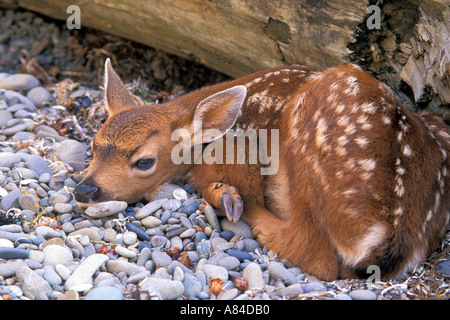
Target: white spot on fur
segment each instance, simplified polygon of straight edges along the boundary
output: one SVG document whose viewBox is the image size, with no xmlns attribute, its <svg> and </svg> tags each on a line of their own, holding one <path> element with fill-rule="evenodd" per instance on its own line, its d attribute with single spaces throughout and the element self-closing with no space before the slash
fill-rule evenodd
<svg viewBox="0 0 450 320">
<path fill-rule="evenodd" d="M 355 141 L 360 147 L 360 148 L 364 149 L 368 144 L 369 143 L 369 139 L 365 137 L 359 137 L 355 139 Z"/>
<path fill-rule="evenodd" d="M 361 160 L 358 160 L 358 164 L 359 164 L 362 170 L 367 171 L 374 171 L 376 166 L 376 161 L 373 159 L 365 159 Z"/>
<path fill-rule="evenodd" d="M 340 118 L 339 119 L 337 122 L 338 125 L 343 126 L 347 126 L 349 123 L 350 122 L 350 118 L 346 115 L 345 115 Z"/>
<path fill-rule="evenodd" d="M 380 223 L 376 223 L 369 227 L 368 231 L 363 236 L 356 244 L 353 249 L 345 252 L 340 251 L 339 253 L 343 258 L 346 264 L 351 266 L 355 266 L 362 260 L 368 256 L 371 252 L 373 248 L 379 245 L 384 241 L 386 237 L 387 229 L 384 225 Z"/>
<path fill-rule="evenodd" d="M 401 216 L 403 213 L 403 208 L 401 207 L 399 207 L 392 213 L 396 216 Z"/>
<path fill-rule="evenodd" d="M 391 123 L 391 118 L 387 116 L 383 116 L 382 118 L 382 122 L 386 125 L 390 125 Z"/>
<path fill-rule="evenodd" d="M 339 104 L 336 108 L 336 112 L 339 113 L 343 112 L 346 107 L 346 105 L 344 104 Z"/>
<path fill-rule="evenodd" d="M 328 127 L 328 126 L 324 119 L 322 118 L 320 118 L 318 122 L 316 130 L 317 130 L 316 135 L 316 144 L 319 148 L 325 143 L 326 137 L 325 132 L 327 131 Z"/>
<path fill-rule="evenodd" d="M 410 147 L 408 146 L 410 145 L 405 145 L 403 148 L 403 154 L 408 157 L 411 157 L 412 153 L 412 151 Z"/>
<path fill-rule="evenodd" d="M 359 107 L 365 112 L 371 114 L 375 114 L 377 110 L 377 106 L 372 102 L 365 102 Z"/>
</svg>

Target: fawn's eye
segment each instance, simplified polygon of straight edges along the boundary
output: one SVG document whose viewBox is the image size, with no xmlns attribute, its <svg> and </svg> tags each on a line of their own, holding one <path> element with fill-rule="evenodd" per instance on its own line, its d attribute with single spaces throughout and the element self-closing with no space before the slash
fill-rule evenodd
<svg viewBox="0 0 450 320">
<path fill-rule="evenodd" d="M 145 159 L 141 159 L 137 161 L 135 165 L 138 169 L 142 170 L 146 170 L 152 167 L 155 161 L 155 159 L 151 158 L 147 158 Z"/>
</svg>

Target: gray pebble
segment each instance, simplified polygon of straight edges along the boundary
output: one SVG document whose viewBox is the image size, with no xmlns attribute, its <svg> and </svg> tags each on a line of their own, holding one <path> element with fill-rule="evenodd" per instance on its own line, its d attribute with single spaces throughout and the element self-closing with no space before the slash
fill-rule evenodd
<svg viewBox="0 0 450 320">
<path fill-rule="evenodd" d="M 4 79 L 0 79 L 0 89 L 19 91 L 23 90 L 26 91 L 38 86 L 39 85 L 39 81 L 37 78 L 30 74 L 13 74 Z"/>
<path fill-rule="evenodd" d="M 31 100 L 36 106 L 38 106 L 45 102 L 49 102 L 50 100 L 50 94 L 45 88 L 41 87 L 36 87 L 27 92 L 27 98 Z"/>
<path fill-rule="evenodd" d="M 350 297 L 354 300 L 376 300 L 377 298 L 377 297 L 376 293 L 370 290 L 354 290 L 349 293 Z"/>
<path fill-rule="evenodd" d="M 123 295 L 122 291 L 114 287 L 110 286 L 103 286 L 92 289 L 85 297 L 84 300 L 123 300 Z"/>
<path fill-rule="evenodd" d="M 268 265 L 268 269 L 272 277 L 276 280 L 280 279 L 281 280 L 288 285 L 290 285 L 296 282 L 296 278 L 295 277 L 292 273 L 288 271 L 282 263 L 274 261 L 271 261 Z"/>
</svg>

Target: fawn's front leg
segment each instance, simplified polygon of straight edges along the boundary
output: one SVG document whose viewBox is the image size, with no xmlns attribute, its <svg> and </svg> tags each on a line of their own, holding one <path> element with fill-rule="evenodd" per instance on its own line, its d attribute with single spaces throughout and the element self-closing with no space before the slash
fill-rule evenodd
<svg viewBox="0 0 450 320">
<path fill-rule="evenodd" d="M 222 211 L 230 221 L 234 222 L 238 221 L 243 211 L 243 201 L 239 193 L 238 189 L 233 186 L 219 182 L 214 182 L 204 186 L 197 186 L 197 189 L 207 202 L 217 208 L 221 208 Z"/>
</svg>

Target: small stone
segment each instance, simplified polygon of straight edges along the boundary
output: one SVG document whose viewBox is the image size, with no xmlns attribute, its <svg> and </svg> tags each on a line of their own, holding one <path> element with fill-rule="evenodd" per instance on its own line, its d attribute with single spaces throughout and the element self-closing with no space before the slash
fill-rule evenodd
<svg viewBox="0 0 450 320">
<path fill-rule="evenodd" d="M 141 273 L 147 271 L 144 267 L 139 266 L 134 263 L 126 262 L 128 261 L 114 260 L 110 260 L 106 263 L 106 267 L 108 271 L 109 272 L 113 272 L 117 273 L 124 272 L 129 276 L 129 275 Z"/>
<path fill-rule="evenodd" d="M 61 214 L 63 214 L 73 212 L 73 208 L 72 204 L 66 203 L 58 203 L 54 205 L 54 209 L 56 213 Z"/>
<path fill-rule="evenodd" d="M 0 259 L 27 259 L 29 256 L 29 251 L 27 250 L 15 248 L 7 247 L 0 247 Z"/>
<path fill-rule="evenodd" d="M 100 237 L 99 233 L 97 232 L 92 228 L 83 228 L 81 229 L 80 229 L 70 233 L 69 236 L 78 236 L 78 235 L 82 236 L 87 235 L 91 241 L 97 242 L 101 240 Z"/>
<path fill-rule="evenodd" d="M 252 256 L 248 253 L 243 251 L 237 250 L 228 250 L 227 253 L 229 255 L 235 257 L 240 261 L 242 262 L 245 260 L 252 260 Z"/>
<path fill-rule="evenodd" d="M 124 247 L 120 246 L 116 246 L 115 248 L 115 252 L 120 255 L 129 259 L 132 259 L 136 257 L 137 256 L 136 253 Z"/>
<path fill-rule="evenodd" d="M 57 192 L 50 195 L 50 202 L 54 205 L 60 203 L 66 204 L 70 202 L 72 200 L 72 196 L 69 193 L 65 192 Z"/>
<path fill-rule="evenodd" d="M 18 200 L 20 207 L 24 210 L 29 210 L 34 212 L 37 213 L 39 212 L 39 208 L 40 207 L 36 206 L 36 200 L 37 200 L 35 196 L 31 194 L 24 194 L 20 196 Z"/>
<path fill-rule="evenodd" d="M 186 230 L 179 235 L 180 238 L 189 238 L 193 236 L 196 232 L 196 230 L 192 229 L 188 229 Z"/>
<path fill-rule="evenodd" d="M 93 275 L 103 264 L 109 260 L 108 255 L 98 254 L 93 254 L 81 261 L 79 265 L 72 274 L 67 280 L 65 284 L 65 289 L 69 290 L 80 285 L 91 284 Z"/>
<path fill-rule="evenodd" d="M 182 282 L 163 278 L 161 278 L 154 276 L 152 276 L 145 279 L 140 285 L 141 290 L 146 290 L 149 292 L 155 291 L 159 293 L 164 300 L 171 300 L 175 299 L 179 297 L 183 294 L 185 288 Z"/>
<path fill-rule="evenodd" d="M 38 106 L 45 102 L 49 102 L 50 100 L 50 94 L 45 88 L 41 87 L 34 87 L 36 88 L 32 88 L 27 94 L 26 97 L 32 101 L 36 106 Z"/>
<path fill-rule="evenodd" d="M 53 266 L 47 265 L 43 267 L 44 272 L 43 277 L 49 284 L 53 286 L 55 285 L 59 285 L 62 283 L 62 279 L 61 278 L 55 270 Z"/>
<path fill-rule="evenodd" d="M 65 140 L 55 144 L 54 149 L 58 154 L 62 161 L 70 165 L 75 171 L 79 171 L 84 170 L 86 165 L 85 161 L 87 157 L 86 150 L 87 149 L 86 145 L 78 141 L 70 139 Z"/>
<path fill-rule="evenodd" d="M 90 206 L 85 210 L 85 214 L 91 217 L 96 218 L 100 218 L 110 216 L 125 211 L 125 210 L 128 206 L 127 202 L 121 201 L 108 201 L 106 202 L 102 202 L 94 204 Z"/>
<path fill-rule="evenodd" d="M 239 235 L 244 238 L 253 238 L 251 228 L 243 220 L 239 220 L 235 223 L 232 222 L 225 218 L 221 220 L 221 226 L 223 230 L 229 230 L 234 232 L 234 233 Z"/>
<path fill-rule="evenodd" d="M 73 260 L 73 258 L 72 251 L 68 249 L 65 247 L 58 245 L 48 245 L 50 246 L 46 246 L 43 250 L 44 258 L 43 265 L 48 265 L 57 266 L 55 265 L 60 264 L 64 265 Z"/>
<path fill-rule="evenodd" d="M 126 228 L 130 231 L 136 234 L 138 239 L 142 241 L 147 241 L 151 238 L 150 237 L 142 228 L 132 223 L 128 222 L 126 224 Z"/>
<path fill-rule="evenodd" d="M 4 239 L 0 238 L 0 248 L 3 247 L 10 248 L 14 248 L 14 243 L 11 241 L 7 239 Z"/>
<path fill-rule="evenodd" d="M 22 161 L 22 157 L 18 154 L 9 152 L 0 152 L 0 167 L 7 167 L 11 168 L 15 165 L 14 164 L 19 162 Z"/>
<path fill-rule="evenodd" d="M 282 263 L 274 261 L 270 261 L 268 265 L 268 269 L 272 277 L 276 280 L 281 279 L 285 284 L 290 285 L 296 282 L 296 279 L 294 275 L 286 269 Z"/>
<path fill-rule="evenodd" d="M 174 190 L 173 191 L 173 197 L 176 199 L 181 200 L 185 200 L 189 197 L 187 197 L 187 193 L 184 189 L 178 188 Z"/>
<path fill-rule="evenodd" d="M 238 296 L 239 292 L 237 288 L 233 288 L 219 293 L 217 296 L 217 300 L 232 300 L 236 297 Z"/>
<path fill-rule="evenodd" d="M 7 122 L 13 118 L 12 113 L 10 111 L 4 110 L 0 110 L 0 128 L 6 125 Z"/>
<path fill-rule="evenodd" d="M 57 300 L 79 300 L 79 295 L 77 291 L 75 290 L 70 290 L 64 293 L 64 294 L 57 298 Z"/>
<path fill-rule="evenodd" d="M 0 79 L 0 89 L 3 89 L 16 91 L 20 91 L 22 90 L 27 91 L 39 85 L 39 81 L 37 78 L 30 74 L 13 74 L 4 79 Z"/>
<path fill-rule="evenodd" d="M 350 297 L 354 300 L 376 300 L 377 298 L 377 297 L 376 293 L 370 290 L 354 290 L 349 293 Z"/>
<path fill-rule="evenodd" d="M 228 270 L 232 270 L 238 268 L 240 264 L 240 262 L 237 258 L 230 256 L 228 256 L 218 261 L 218 265 L 223 267 L 227 269 Z"/>
<path fill-rule="evenodd" d="M 164 199 L 155 200 L 150 202 L 136 212 L 135 218 L 139 220 L 140 220 L 150 215 L 156 211 L 161 208 L 162 204 L 163 203 L 169 199 L 166 198 L 162 198 Z"/>
<path fill-rule="evenodd" d="M 208 240 L 204 241 L 202 241 L 197 244 L 196 249 L 200 258 L 202 258 L 209 259 L 209 258 L 211 255 L 211 242 Z"/>
<path fill-rule="evenodd" d="M 159 248 L 164 247 L 168 240 L 166 237 L 160 236 L 153 236 L 150 241 L 151 241 L 151 243 L 152 247 L 157 248 Z"/>
<path fill-rule="evenodd" d="M 17 269 L 16 274 L 17 279 L 21 285 L 24 295 L 33 300 L 48 300 L 51 293 L 52 289 L 48 282 L 44 279 L 37 273 L 26 266 L 23 266 Z"/>
<path fill-rule="evenodd" d="M 229 241 L 234 237 L 235 233 L 233 231 L 229 230 L 225 230 L 221 232 L 220 231 L 219 236 L 227 241 Z"/>
<path fill-rule="evenodd" d="M 202 285 L 201 283 L 195 275 L 188 273 L 187 272 L 184 276 L 183 283 L 185 289 L 184 290 L 183 295 L 187 297 L 197 297 L 201 291 L 202 289 Z"/>
<path fill-rule="evenodd" d="M 151 216 L 148 216 L 141 220 L 141 222 L 144 226 L 148 228 L 152 228 L 157 227 L 161 225 L 161 220 L 155 217 Z"/>
<path fill-rule="evenodd" d="M 192 214 L 198 210 L 199 208 L 199 207 L 198 203 L 194 201 L 194 202 L 191 203 L 184 206 L 180 209 L 180 212 L 186 213 L 188 215 Z"/>
<path fill-rule="evenodd" d="M 56 238 L 54 237 L 59 237 L 61 236 L 59 232 L 55 230 L 48 226 L 37 226 L 35 230 L 36 235 L 41 237 L 45 239 Z"/>
<path fill-rule="evenodd" d="M 84 300 L 123 300 L 123 295 L 122 291 L 114 287 L 110 286 L 103 286 L 92 289 L 85 297 Z"/>
<path fill-rule="evenodd" d="M 66 266 L 61 264 L 57 264 L 56 266 L 55 264 L 55 270 L 59 275 L 62 279 L 62 280 L 66 281 L 70 276 L 70 271 Z"/>
<path fill-rule="evenodd" d="M 450 260 L 448 260 L 443 262 L 442 262 L 436 265 L 437 268 L 440 273 L 445 276 L 449 276 L 450 274 Z"/>
<path fill-rule="evenodd" d="M 167 253 L 158 251 L 154 251 L 151 255 L 152 259 L 156 266 L 160 265 L 158 266 L 162 267 L 168 265 L 172 262 L 172 260 L 171 258 Z"/>
<path fill-rule="evenodd" d="M 249 263 L 245 268 L 243 271 L 243 277 L 247 280 L 248 286 L 248 290 L 260 289 L 264 289 L 265 287 L 265 283 L 263 279 L 262 271 L 258 264 L 254 263 Z"/>
<path fill-rule="evenodd" d="M 136 233 L 128 231 L 127 231 L 123 233 L 123 241 L 125 245 L 131 245 L 137 242 L 137 237 Z"/>
<path fill-rule="evenodd" d="M 223 281 L 221 282 L 226 282 L 228 279 L 228 270 L 222 266 L 218 266 L 210 264 L 198 264 L 197 266 L 197 270 L 200 270 L 204 272 L 206 276 L 207 282 L 208 284 L 209 282 L 209 278 L 214 279 L 219 279 Z"/>
<path fill-rule="evenodd" d="M 184 274 L 183 270 L 179 267 L 178 266 L 176 267 L 175 268 L 173 272 L 173 280 L 182 282 L 184 279 Z"/>
<path fill-rule="evenodd" d="M 211 205 L 206 205 L 204 209 L 205 216 L 213 229 L 219 229 L 220 231 L 220 225 L 216 214 L 214 210 Z"/>
<path fill-rule="evenodd" d="M 286 296 L 289 297 L 294 297 L 298 295 L 303 293 L 302 285 L 297 283 L 296 283 L 287 287 L 280 289 L 279 294 L 284 297 Z"/>
</svg>

